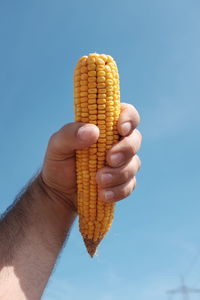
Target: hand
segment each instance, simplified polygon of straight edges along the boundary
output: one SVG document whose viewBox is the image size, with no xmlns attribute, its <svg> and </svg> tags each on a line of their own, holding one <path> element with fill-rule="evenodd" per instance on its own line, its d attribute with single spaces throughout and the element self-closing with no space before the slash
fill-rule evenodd
<svg viewBox="0 0 200 300">
<path fill-rule="evenodd" d="M 72 207 L 76 210 L 77 205 L 76 188 L 75 157 L 75 150 L 82 149 L 91 145 L 97 141 L 99 134 L 99 129 L 95 125 L 75 122 L 68 124 L 63 127 L 51 137 L 48 146 L 41 175 L 45 188 L 53 200 L 55 198 Z M 140 159 L 136 154 L 140 148 L 141 142 L 141 134 L 136 128 L 139 123 L 139 114 L 132 105 L 123 103 L 121 106 L 121 112 L 118 124 L 118 131 L 122 138 L 119 142 L 112 147 L 107 153 L 107 166 L 97 171 L 97 182 L 99 185 L 99 198 L 106 201 L 118 201 L 128 196 L 133 190 L 136 183 L 135 176 L 140 167 Z"/>
</svg>

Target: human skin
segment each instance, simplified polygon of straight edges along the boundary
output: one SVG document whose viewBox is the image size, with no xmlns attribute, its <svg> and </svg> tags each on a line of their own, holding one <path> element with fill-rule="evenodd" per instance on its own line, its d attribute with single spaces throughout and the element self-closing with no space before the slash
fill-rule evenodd
<svg viewBox="0 0 200 300">
<path fill-rule="evenodd" d="M 7 210 L 2 217 L 0 223 L 0 299 L 9 300 L 36 300 L 40 299 L 56 262 L 58 255 L 62 248 L 64 243 L 69 235 L 70 229 L 77 215 L 76 181 L 75 164 L 75 150 L 82 149 L 89 146 L 97 141 L 99 134 L 98 128 L 94 125 L 74 122 L 64 126 L 50 138 L 43 164 L 41 171 L 17 198 L 12 207 Z M 135 176 L 139 169 L 141 164 L 140 160 L 137 154 L 140 148 L 142 138 L 140 133 L 136 128 L 139 123 L 139 114 L 133 106 L 123 103 L 121 106 L 121 111 L 118 123 L 118 132 L 122 137 L 119 142 L 112 147 L 107 153 L 106 159 L 107 163 L 105 167 L 98 170 L 96 179 L 98 184 L 99 194 L 100 201 L 108 201 L 115 202 L 123 199 L 130 195 L 136 184 Z"/>
</svg>

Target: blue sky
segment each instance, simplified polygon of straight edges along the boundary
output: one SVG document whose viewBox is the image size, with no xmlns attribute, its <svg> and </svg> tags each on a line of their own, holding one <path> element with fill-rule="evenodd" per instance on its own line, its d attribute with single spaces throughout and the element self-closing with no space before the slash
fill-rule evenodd
<svg viewBox="0 0 200 300">
<path fill-rule="evenodd" d="M 0 158 L 0 212 L 3 212 L 23 186 L 36 172 L 41 166 L 48 140 L 51 134 L 66 123 L 73 121 L 73 71 L 78 58 L 92 52 L 111 54 L 118 63 L 121 81 L 121 100 L 135 105 L 141 115 L 140 129 L 143 134 L 143 144 L 140 153 L 142 168 L 139 175 L 136 191 L 124 201 L 118 203 L 114 222 L 110 232 L 100 246 L 97 257 L 90 259 L 86 252 L 76 222 L 68 242 L 61 254 L 56 268 L 46 289 L 43 300 L 66 299 L 81 300 L 162 300 L 166 299 L 166 290 L 179 286 L 179 275 L 183 274 L 188 285 L 200 288 L 200 256 L 199 218 L 200 204 L 199 175 L 200 83 L 200 2 L 196 0 L 145 0 L 103 1 L 25 0 L 1 0 L 0 5 L 0 99 L 1 103 L 0 120 L 1 153 Z M 177 295 L 173 300 L 182 299 Z M 193 299 L 199 299 L 194 295 Z"/>
</svg>

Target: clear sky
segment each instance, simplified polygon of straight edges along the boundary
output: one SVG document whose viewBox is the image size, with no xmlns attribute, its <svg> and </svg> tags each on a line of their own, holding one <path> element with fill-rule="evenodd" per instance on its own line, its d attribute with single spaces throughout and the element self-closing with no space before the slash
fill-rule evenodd
<svg viewBox="0 0 200 300">
<path fill-rule="evenodd" d="M 136 190 L 131 196 L 117 205 L 114 223 L 110 232 L 100 246 L 97 257 L 91 259 L 86 252 L 76 223 L 73 228 L 69 240 L 61 254 L 58 263 L 44 294 L 43 300 L 67 299 L 80 300 L 166 300 L 166 290 L 178 287 L 180 273 L 184 276 L 188 285 L 200 288 L 200 260 L 199 256 L 200 246 L 200 189 L 199 160 L 200 146 L 199 134 L 200 128 L 200 2 L 196 0 L 122 0 L 83 1 L 49 0 L 0 0 L 0 134 L 1 141 L 0 154 L 0 212 L 3 212 L 23 186 L 36 172 L 41 166 L 48 140 L 51 134 L 66 123 L 73 121 L 73 70 L 80 56 L 93 52 L 109 54 L 113 56 L 118 64 L 121 81 L 121 100 L 135 105 L 141 115 L 140 129 L 143 134 L 143 144 L 140 153 L 142 165 Z M 177 295 L 172 300 L 182 299 Z M 192 299 L 200 299 L 194 295 Z"/>
</svg>

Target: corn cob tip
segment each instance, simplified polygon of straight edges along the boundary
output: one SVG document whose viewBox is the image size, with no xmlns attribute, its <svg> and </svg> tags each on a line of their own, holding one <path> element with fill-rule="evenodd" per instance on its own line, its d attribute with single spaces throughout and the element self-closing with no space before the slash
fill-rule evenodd
<svg viewBox="0 0 200 300">
<path fill-rule="evenodd" d="M 101 240 L 94 241 L 90 239 L 84 238 L 84 242 L 86 246 L 87 250 L 91 257 L 92 259 L 95 254 L 96 252 L 96 250 Z"/>
</svg>

